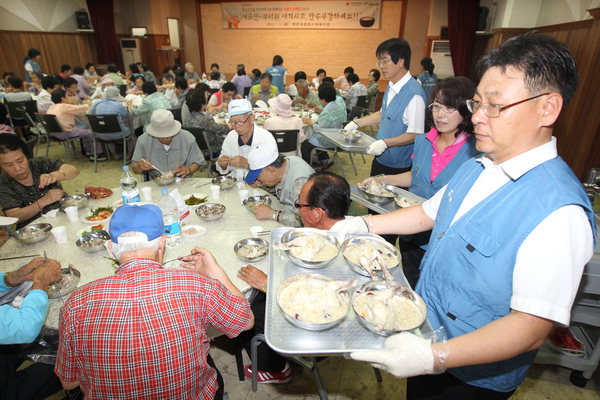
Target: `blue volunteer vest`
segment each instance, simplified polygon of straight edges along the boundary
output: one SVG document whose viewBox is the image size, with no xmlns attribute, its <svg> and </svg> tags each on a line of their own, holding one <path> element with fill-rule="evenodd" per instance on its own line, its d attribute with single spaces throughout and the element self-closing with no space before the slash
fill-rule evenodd
<svg viewBox="0 0 600 400">
<path fill-rule="evenodd" d="M 31 65 L 33 72 L 42 73 L 40 65 L 36 62 L 30 59 L 25 62 L 25 64 Z M 25 78 L 26 82 L 32 82 L 32 80 L 26 70 L 25 71 Z"/>
<path fill-rule="evenodd" d="M 432 164 L 433 149 L 433 145 L 427 138 L 425 134 L 416 136 L 414 144 L 414 152 L 411 183 L 409 190 L 410 192 L 427 199 L 431 198 L 437 191 L 447 184 L 460 166 L 467 160 L 475 156 L 480 153 L 475 148 L 475 138 L 470 134 L 463 145 L 450 162 L 437 176 L 434 181 L 430 181 Z"/>
<path fill-rule="evenodd" d="M 419 95 L 425 102 L 425 96 L 422 88 L 416 80 L 411 78 L 394 97 L 388 107 L 387 99 L 390 89 L 389 85 L 385 92 L 382 104 L 380 125 L 377 134 L 376 139 L 381 140 L 399 136 L 400 135 L 406 133 L 407 126 L 403 121 L 403 115 L 406 108 L 415 95 Z M 406 168 L 411 166 L 412 162 L 410 157 L 413 152 L 413 144 L 390 147 L 376 158 L 379 163 L 386 166 L 394 168 Z"/>
<path fill-rule="evenodd" d="M 449 183 L 437 215 L 428 250 L 422 262 L 417 291 L 427 303 L 428 319 L 434 329 L 444 325 L 450 339 L 473 331 L 510 313 L 513 271 L 519 247 L 532 230 L 546 217 L 560 207 L 572 204 L 580 205 L 586 212 L 595 237 L 596 231 L 593 211 L 582 185 L 562 159 L 557 157 L 534 168 L 516 180 L 508 182 L 471 209 L 451 226 L 451 222 L 465 196 L 484 168 L 476 159 L 467 160 L 458 170 Z M 450 369 L 450 373 L 467 384 L 502 392 L 514 390 L 524 379 L 537 351 L 530 351 L 510 359 L 498 362 Z"/>
</svg>

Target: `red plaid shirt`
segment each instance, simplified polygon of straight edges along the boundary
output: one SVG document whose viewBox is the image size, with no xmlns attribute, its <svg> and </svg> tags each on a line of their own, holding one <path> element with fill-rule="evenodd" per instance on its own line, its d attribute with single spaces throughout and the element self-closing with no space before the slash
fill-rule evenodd
<svg viewBox="0 0 600 400">
<path fill-rule="evenodd" d="M 210 343 L 205 331 L 209 325 L 223 332 L 229 337 L 235 337 L 244 330 L 252 317 L 248 301 L 232 294 L 219 282 L 188 270 L 164 270 L 159 263 L 136 258 L 120 266 L 115 275 L 89 283 L 75 291 L 61 310 L 60 341 L 55 372 L 62 380 L 70 382 L 79 381 L 87 399 L 212 399 L 217 389 L 216 372 L 206 362 Z"/>
</svg>

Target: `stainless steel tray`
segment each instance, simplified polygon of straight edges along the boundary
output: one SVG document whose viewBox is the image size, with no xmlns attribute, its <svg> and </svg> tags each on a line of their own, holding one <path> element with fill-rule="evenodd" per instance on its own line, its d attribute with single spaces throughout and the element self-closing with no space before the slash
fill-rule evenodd
<svg viewBox="0 0 600 400">
<path fill-rule="evenodd" d="M 366 207 L 371 210 L 381 214 L 396 210 L 396 209 L 400 208 L 395 201 L 389 203 L 384 205 L 374 203 L 368 200 L 363 194 L 356 186 L 351 186 L 351 199 Z M 426 199 L 416 195 L 408 191 L 398 187 L 394 187 L 394 192 L 398 195 L 416 201 L 424 202 Z"/>
<path fill-rule="evenodd" d="M 355 142 L 349 142 L 345 140 L 341 133 L 341 129 L 329 129 L 325 128 L 318 131 L 330 140 L 335 143 L 336 146 L 345 151 L 354 152 L 360 152 L 364 153 L 369 145 L 373 143 L 376 140 L 374 138 L 361 131 L 362 135 L 361 135 L 360 139 Z"/>
<path fill-rule="evenodd" d="M 324 331 L 309 331 L 295 326 L 286 320 L 284 314 L 278 306 L 275 294 L 280 283 L 287 278 L 293 275 L 311 273 L 315 271 L 300 267 L 291 262 L 284 251 L 273 249 L 273 244 L 279 243 L 282 236 L 286 231 L 293 228 L 285 227 L 275 229 L 271 232 L 268 281 L 265 317 L 265 335 L 268 345 L 276 351 L 284 354 L 295 355 L 323 355 L 342 354 L 360 350 L 382 348 L 385 337 L 371 332 L 361 326 L 350 307 L 346 319 L 339 325 Z M 348 265 L 341 254 L 327 266 L 318 270 L 319 274 L 338 280 L 358 279 L 361 284 L 370 280 L 369 278 L 356 274 Z M 401 268 L 395 268 L 390 271 L 398 283 L 409 286 Z M 421 327 L 412 332 L 426 336 L 431 332 L 431 325 L 426 321 Z"/>
</svg>

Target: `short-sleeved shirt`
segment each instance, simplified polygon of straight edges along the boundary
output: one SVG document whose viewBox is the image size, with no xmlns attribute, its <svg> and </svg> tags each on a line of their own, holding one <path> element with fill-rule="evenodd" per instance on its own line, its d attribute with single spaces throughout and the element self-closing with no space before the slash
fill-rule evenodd
<svg viewBox="0 0 600 400">
<path fill-rule="evenodd" d="M 146 259 L 132 259 L 120 266 L 114 275 L 88 283 L 74 292 L 61 310 L 60 339 L 55 372 L 63 380 L 69 382 L 79 381 L 87 399 L 199 399 L 212 398 L 217 390 L 216 371 L 206 363 L 211 341 L 205 331 L 210 325 L 231 338 L 239 335 L 253 318 L 247 299 L 233 294 L 219 282 L 189 270 L 166 270 L 157 262 Z"/>
<path fill-rule="evenodd" d="M 45 195 L 52 189 L 62 189 L 62 185 L 58 182 L 51 184 L 43 188 L 38 188 L 40 175 L 49 173 L 59 170 L 63 163 L 61 160 L 52 160 L 45 158 L 33 158 L 28 161 L 34 182 L 33 186 L 25 186 L 19 183 L 4 172 L 0 173 L 0 203 L 5 210 L 9 210 L 15 208 L 21 208 L 29 206 Z M 42 213 L 38 213 L 30 219 L 19 223 L 18 228 L 26 225 L 33 220 L 39 217 Z M 59 203 L 56 202 L 43 208 L 44 213 L 59 207 Z"/>
<path fill-rule="evenodd" d="M 162 171 L 172 171 L 180 165 L 189 166 L 194 163 L 200 166 L 205 166 L 206 162 L 197 144 L 195 137 L 189 132 L 185 130 L 181 130 L 178 134 L 174 136 L 167 151 L 161 142 L 158 139 L 145 133 L 138 138 L 132 158 L 132 162 L 139 162 L 142 158 L 149 159 L 152 163 Z"/>
</svg>

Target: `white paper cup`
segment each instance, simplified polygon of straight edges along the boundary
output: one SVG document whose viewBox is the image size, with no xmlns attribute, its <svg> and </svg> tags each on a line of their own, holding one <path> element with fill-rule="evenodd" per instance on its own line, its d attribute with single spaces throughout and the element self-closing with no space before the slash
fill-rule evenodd
<svg viewBox="0 0 600 400">
<path fill-rule="evenodd" d="M 243 201 L 247 199 L 249 194 L 249 190 L 243 189 L 241 190 L 239 190 L 239 192 L 240 202 L 243 203 Z"/>
<path fill-rule="evenodd" d="M 263 231 L 263 227 L 261 226 L 252 226 L 250 229 L 251 234 L 253 238 L 257 238 L 259 233 Z"/>
<path fill-rule="evenodd" d="M 67 234 L 66 227 L 64 226 L 57 226 L 50 230 L 52 234 L 58 244 L 63 244 L 67 243 Z"/>
<path fill-rule="evenodd" d="M 210 188 L 211 196 L 212 200 L 219 200 L 220 198 L 220 186 L 218 185 L 211 185 Z"/>
<path fill-rule="evenodd" d="M 71 207 L 66 207 L 64 210 L 70 222 L 77 222 L 79 221 L 78 208 L 77 206 L 69 206 Z"/>
<path fill-rule="evenodd" d="M 142 187 L 141 190 L 142 200 L 145 202 L 152 202 L 152 187 Z"/>
</svg>

